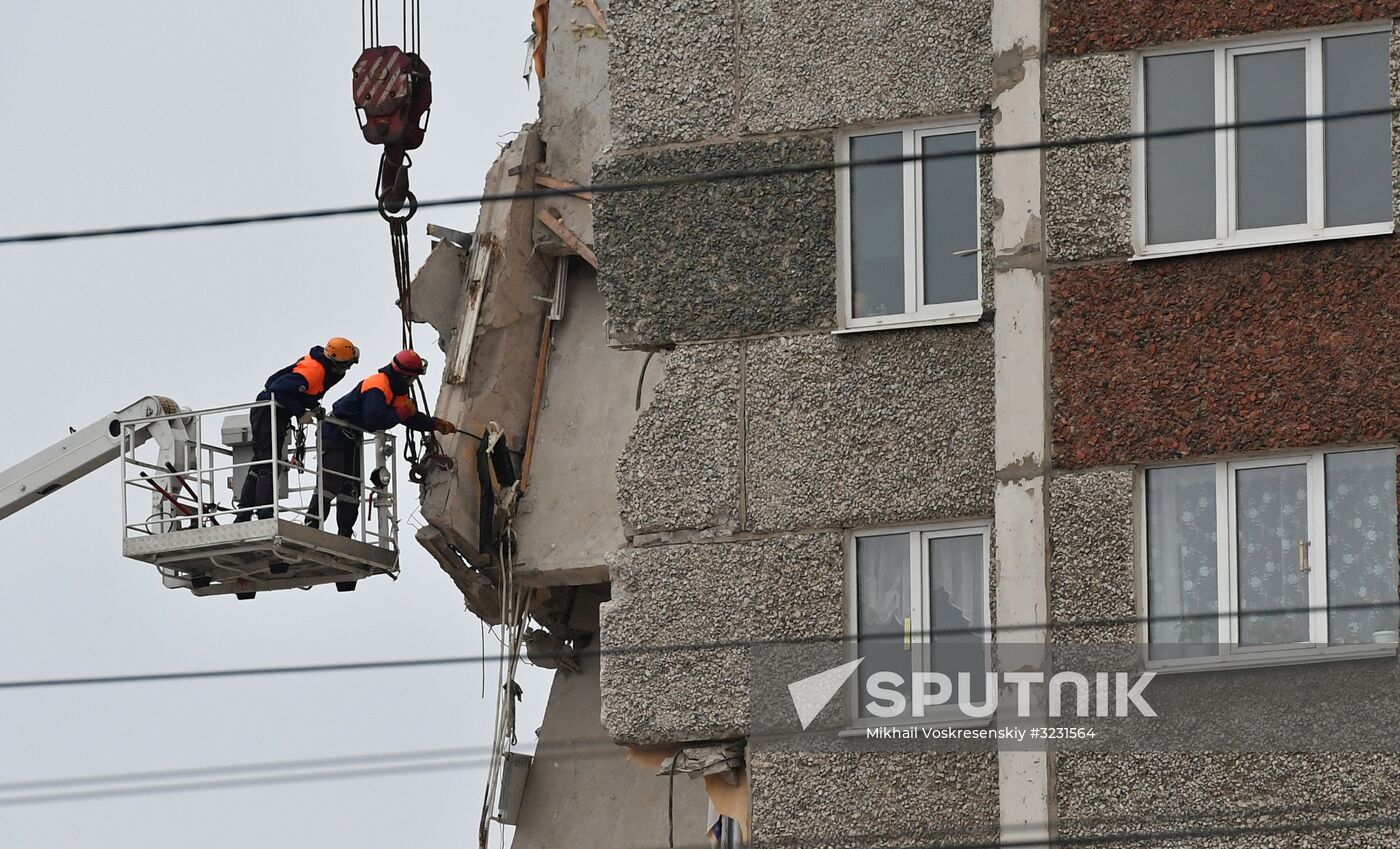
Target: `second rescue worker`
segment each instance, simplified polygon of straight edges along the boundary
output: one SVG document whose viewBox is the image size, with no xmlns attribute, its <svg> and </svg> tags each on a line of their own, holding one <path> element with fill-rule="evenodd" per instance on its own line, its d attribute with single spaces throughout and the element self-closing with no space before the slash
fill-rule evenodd
<svg viewBox="0 0 1400 849">
<path fill-rule="evenodd" d="M 394 356 L 391 362 L 337 401 L 332 408 L 331 417 L 350 424 L 367 432 L 384 431 L 401 424 L 411 430 L 452 434 L 458 430 L 453 423 L 418 412 L 410 396 L 413 381 L 427 371 L 426 361 L 414 350 L 404 350 Z M 317 528 L 327 514 L 331 501 L 336 501 L 336 518 L 339 535 L 351 537 L 358 517 L 359 492 L 362 475 L 362 448 L 358 434 L 327 421 L 322 424 L 321 438 L 322 492 L 311 500 L 307 524 Z"/>
</svg>

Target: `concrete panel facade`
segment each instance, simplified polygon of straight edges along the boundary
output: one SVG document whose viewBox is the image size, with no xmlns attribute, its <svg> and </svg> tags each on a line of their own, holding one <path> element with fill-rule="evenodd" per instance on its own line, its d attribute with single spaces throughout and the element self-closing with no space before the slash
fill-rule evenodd
<svg viewBox="0 0 1400 849">
<path fill-rule="evenodd" d="M 1339 443 L 1384 442 L 1400 438 L 1400 413 L 1392 401 L 1400 390 L 1400 335 L 1391 270 L 1400 259 L 1400 243 L 1390 236 L 1135 263 L 1118 263 L 1061 269 L 1052 276 L 1056 461 L 1068 469 Z"/>
<path fill-rule="evenodd" d="M 1130 619 L 1136 615 L 1136 581 L 1134 493 L 1135 479 L 1133 469 L 1115 468 L 1079 473 L 1060 473 L 1051 479 L 1049 525 L 1051 546 L 1050 587 L 1052 621 L 1059 622 L 1118 619 Z M 1100 643 L 1111 642 L 1130 644 L 1136 641 L 1137 628 L 1133 623 L 1104 628 L 1057 627 L 1052 636 L 1056 642 Z"/>
<path fill-rule="evenodd" d="M 801 4 L 800 10 L 777 0 L 741 0 L 739 6 L 738 120 L 742 133 L 757 134 L 975 113 L 988 102 L 991 85 L 990 0 L 905 0 L 867 4 L 857 11 L 839 0 L 818 0 Z"/>
<path fill-rule="evenodd" d="M 613 0 L 610 10 L 610 36 L 609 77 L 613 81 L 611 119 L 612 135 L 618 145 L 629 147 L 695 141 L 731 132 L 735 102 L 736 42 L 737 21 L 732 0 Z"/>
<path fill-rule="evenodd" d="M 1234 847 L 1257 849 L 1287 846 L 1347 847 L 1400 847 L 1400 828 L 1347 828 L 1345 824 L 1356 819 L 1395 818 L 1400 814 L 1400 801 L 1393 790 L 1400 777 L 1400 757 L 1390 753 L 1327 754 L 1155 753 L 1058 754 L 1059 833 L 1062 838 L 1092 840 L 1095 835 L 1242 828 L 1245 833 L 1152 844 L 1186 847 Z M 1268 827 L 1332 825 L 1340 826 L 1312 831 L 1266 833 Z"/>
<path fill-rule="evenodd" d="M 1131 49 L 1198 40 L 1335 25 L 1400 16 L 1400 3 L 1395 0 L 1362 0 L 1356 3 L 1330 0 L 1165 0 L 1161 2 L 1124 4 L 1118 0 L 1047 0 L 1048 50 L 1052 55 L 1078 54 Z"/>
<path fill-rule="evenodd" d="M 797 534 L 739 541 L 655 546 L 622 550 L 612 558 L 612 600 L 602 605 L 602 649 L 603 723 L 615 740 L 629 744 L 652 745 L 683 741 L 739 738 L 750 728 L 750 641 L 840 636 L 844 622 L 844 560 L 840 534 Z"/>
<path fill-rule="evenodd" d="M 688 341 L 832 328 L 836 321 L 835 182 L 829 171 L 725 181 L 604 195 L 596 200 L 600 285 L 607 298 L 615 342 L 628 345 L 658 346 Z M 689 173 L 708 173 L 828 161 L 834 154 L 829 134 L 693 147 L 617 156 L 597 174 L 601 182 L 643 180 Z"/>
<path fill-rule="evenodd" d="M 995 752 L 946 753 L 890 752 L 847 753 L 760 751 L 752 753 L 752 804 L 756 845 L 815 845 L 844 849 L 905 846 L 978 845 L 997 839 L 997 765 Z"/>
<path fill-rule="evenodd" d="M 740 476 L 740 353 L 737 344 L 707 344 L 681 347 L 666 357 L 666 379 L 659 384 L 652 404 L 639 416 L 616 468 L 618 497 L 623 528 L 630 535 L 694 529 L 735 529 L 738 520 Z"/>
<path fill-rule="evenodd" d="M 992 380 L 992 335 L 987 324 L 975 324 L 925 330 L 888 331 L 839 337 L 826 334 L 758 340 L 748 343 L 746 367 L 746 529 L 757 531 L 829 527 L 858 527 L 899 522 L 990 516 L 993 477 L 992 432 L 994 402 Z"/>
<path fill-rule="evenodd" d="M 1045 205 L 1048 257 L 1052 263 L 1130 256 L 1133 250 L 1131 205 L 1132 155 L 1129 143 L 1091 145 L 1050 150 L 1045 153 Z M 1045 80 L 1045 130 L 1048 141 L 1129 133 L 1132 128 L 1132 90 L 1133 56 L 1124 52 L 1053 61 L 1047 68 Z"/>
</svg>

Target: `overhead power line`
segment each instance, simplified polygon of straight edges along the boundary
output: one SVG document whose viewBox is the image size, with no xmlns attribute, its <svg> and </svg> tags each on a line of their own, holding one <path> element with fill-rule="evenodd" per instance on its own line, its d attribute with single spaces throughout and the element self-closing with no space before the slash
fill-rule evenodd
<svg viewBox="0 0 1400 849">
<path fill-rule="evenodd" d="M 94 774 L 22 781 L 0 782 L 0 794 L 10 794 L 107 784 L 133 784 L 221 776 L 362 766 L 397 762 L 457 759 L 490 753 L 490 746 L 428 749 L 291 760 L 117 773 Z"/>
<path fill-rule="evenodd" d="M 605 194 L 674 188 L 695 184 L 725 182 L 912 162 L 1011 154 L 1020 152 L 1051 151 L 1092 145 L 1111 144 L 1188 136 L 1208 133 L 1274 127 L 1313 122 L 1326 122 L 1396 114 L 1400 107 L 1387 107 L 1145 131 L 1073 137 L 1020 144 L 982 146 L 976 149 L 869 158 L 856 161 L 826 161 L 786 164 L 759 168 L 690 173 L 623 182 L 600 183 L 570 188 L 541 188 L 517 192 L 479 194 L 416 202 L 419 208 L 427 208 L 566 196 L 578 193 Z M 61 241 L 227 227 L 377 213 L 378 205 L 356 205 L 297 211 L 195 219 L 171 222 L 0 236 L 0 245 Z"/>
<path fill-rule="evenodd" d="M 497 655 L 468 655 L 432 658 L 267 667 L 0 681 L 0 690 L 158 682 L 169 681 L 410 668 L 473 664 L 500 660 Z M 939 628 L 860 635 L 862 641 L 918 639 L 992 633 L 1017 633 L 1079 629 L 1099 629 L 1165 622 L 1217 621 L 1223 615 L 1215 611 L 1172 615 L 1085 618 L 1018 624 L 995 624 L 985 627 Z M 674 644 L 618 646 L 603 648 L 596 645 L 577 651 L 547 652 L 535 657 L 564 658 L 673 653 L 771 646 L 795 646 L 834 644 L 855 639 L 856 635 L 845 634 L 758 640 L 737 639 Z M 1251 619 L 1322 612 L 1379 611 L 1400 609 L 1400 601 L 1272 608 L 1247 611 Z"/>
<path fill-rule="evenodd" d="M 122 797 L 255 787 L 268 785 L 327 781 L 395 775 L 462 770 L 483 766 L 479 759 L 472 759 L 360 768 L 356 769 L 320 771 L 242 778 L 234 778 L 130 787 L 117 787 L 15 796 L 0 798 L 0 807 L 58 802 L 70 802 Z"/>
</svg>

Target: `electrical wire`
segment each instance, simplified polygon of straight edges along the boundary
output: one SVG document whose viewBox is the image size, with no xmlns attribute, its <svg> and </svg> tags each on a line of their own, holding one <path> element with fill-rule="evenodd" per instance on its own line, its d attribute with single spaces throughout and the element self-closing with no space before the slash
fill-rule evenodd
<svg viewBox="0 0 1400 849">
<path fill-rule="evenodd" d="M 556 197 L 585 192 L 599 194 L 675 188 L 695 184 L 727 182 L 886 165 L 1064 149 L 1103 144 L 1116 144 L 1237 130 L 1276 127 L 1303 123 L 1336 121 L 1396 114 L 1400 107 L 1387 107 L 1146 131 L 1085 136 L 1006 145 L 990 145 L 974 149 L 867 158 L 857 161 L 820 161 L 746 169 L 691 173 L 630 181 L 594 184 L 569 188 L 540 188 L 516 192 L 492 193 L 419 201 L 418 208 L 440 207 Z M 251 224 L 315 219 L 380 212 L 377 204 L 325 208 L 300 211 L 219 217 L 160 223 L 0 236 L 0 245 L 8 245 L 217 228 Z"/>
<path fill-rule="evenodd" d="M 346 770 L 297 773 L 288 775 L 225 779 L 134 787 L 121 787 L 19 796 L 0 799 L 0 807 L 57 802 L 69 802 L 122 797 L 252 787 L 268 785 L 325 781 L 393 775 L 460 770 L 480 767 L 479 761 L 450 760 L 442 762 L 374 767 Z"/>
<path fill-rule="evenodd" d="M 154 682 L 183 680 L 425 667 L 481 663 L 496 660 L 495 656 L 470 655 L 464 656 L 273 667 L 261 667 L 156 673 L 0 681 L 0 690 Z M 1222 615 L 1217 612 L 1159 616 L 1133 616 L 1090 618 L 1019 624 L 997 624 L 987 627 L 942 628 L 859 635 L 862 641 L 918 639 L 922 641 L 942 636 L 957 636 L 1078 629 L 1103 629 L 1160 622 L 1215 621 Z M 535 657 L 540 659 L 676 653 L 741 648 L 835 644 L 855 639 L 855 635 L 824 635 L 820 636 L 757 640 L 741 639 L 675 644 L 602 647 L 598 644 L 576 651 L 536 652 Z M 1385 602 L 1272 608 L 1247 611 L 1250 617 L 1269 617 L 1326 612 L 1400 610 L 1400 601 Z"/>
<path fill-rule="evenodd" d="M 127 784 L 239 774 L 290 771 L 382 764 L 398 761 L 417 761 L 447 759 L 458 759 L 484 754 L 488 750 L 481 747 L 457 747 L 290 760 L 117 773 L 95 774 L 23 781 L 0 782 L 0 794 L 10 794 L 105 784 Z"/>
</svg>

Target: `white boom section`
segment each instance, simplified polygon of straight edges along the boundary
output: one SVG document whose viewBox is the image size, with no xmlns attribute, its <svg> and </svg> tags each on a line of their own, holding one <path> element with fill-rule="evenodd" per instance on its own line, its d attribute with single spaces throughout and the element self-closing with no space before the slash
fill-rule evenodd
<svg viewBox="0 0 1400 849">
<path fill-rule="evenodd" d="M 91 424 L 24 461 L 0 473 L 0 520 L 5 518 L 118 458 L 122 449 L 122 422 L 178 412 L 177 406 L 167 398 L 148 396 Z M 155 428 L 166 429 L 161 421 L 132 431 L 135 444 L 142 444 L 150 438 Z"/>
</svg>

